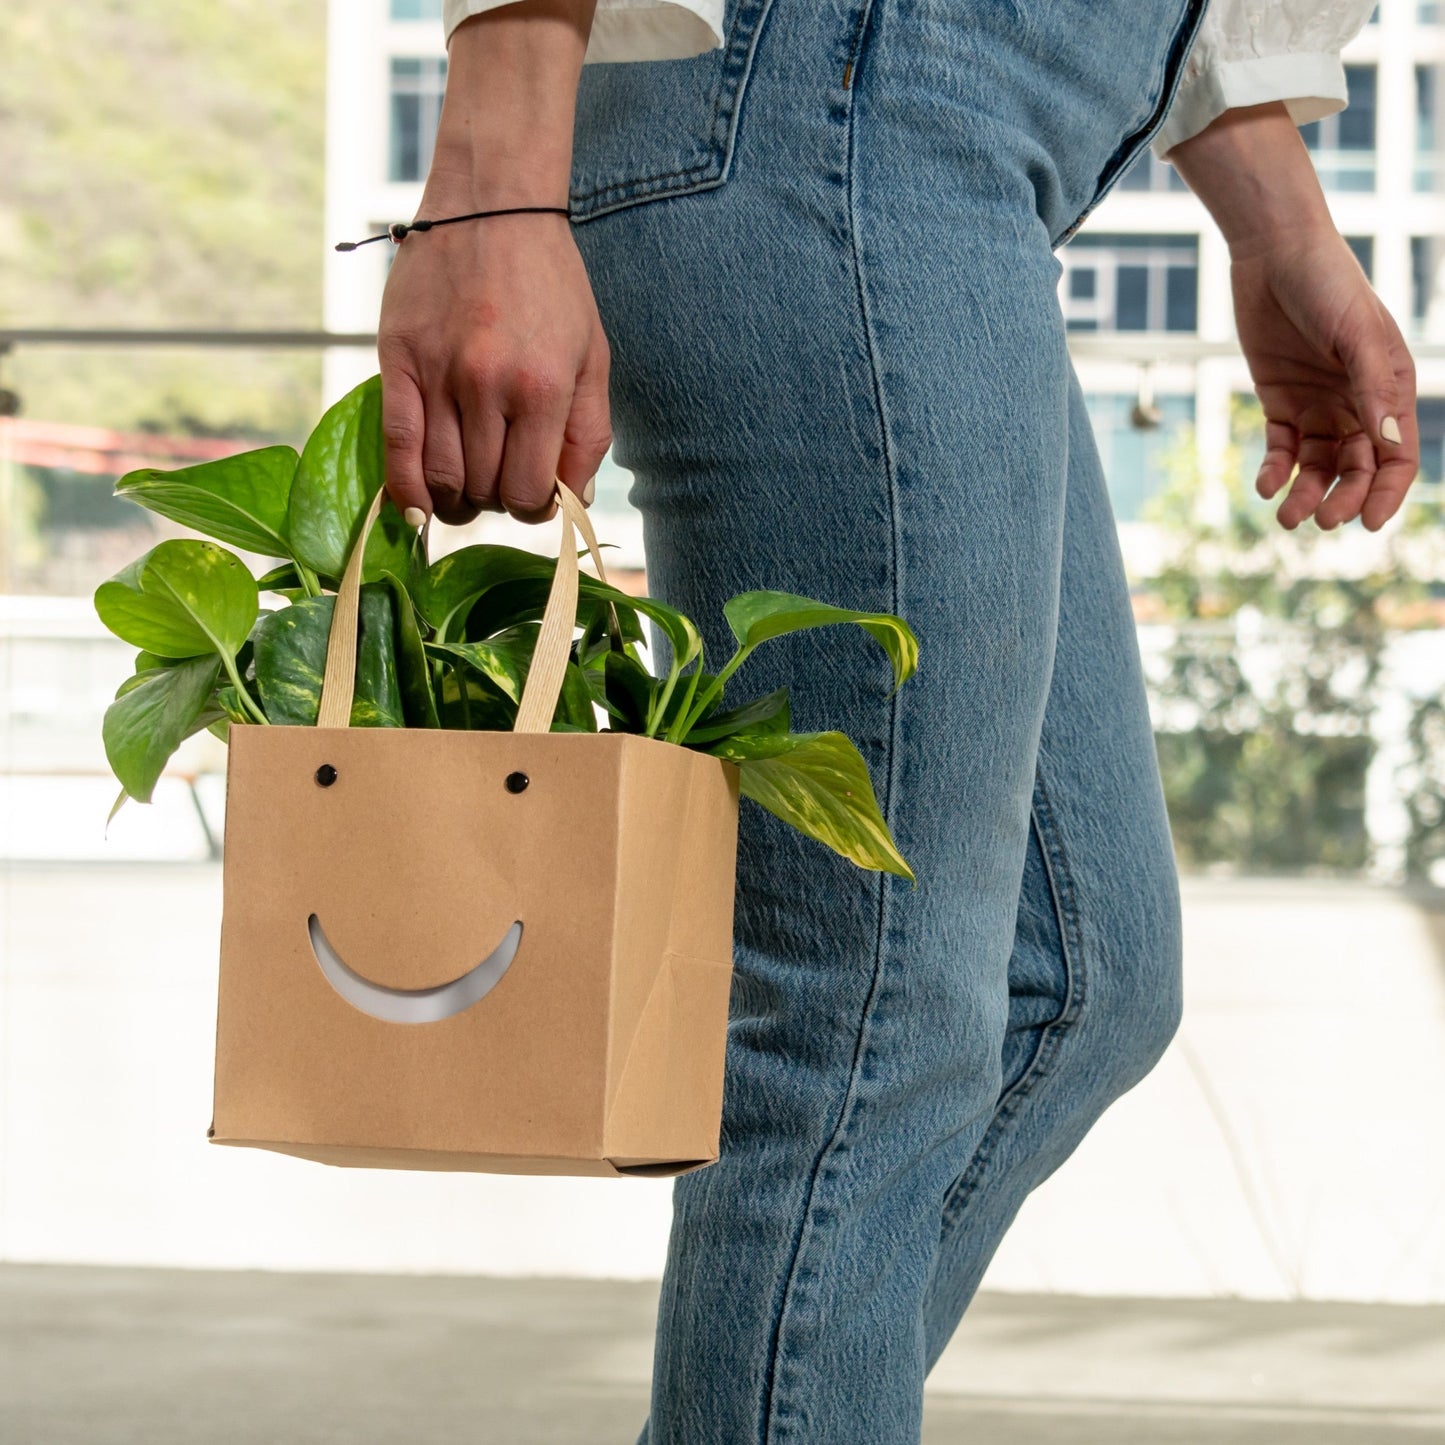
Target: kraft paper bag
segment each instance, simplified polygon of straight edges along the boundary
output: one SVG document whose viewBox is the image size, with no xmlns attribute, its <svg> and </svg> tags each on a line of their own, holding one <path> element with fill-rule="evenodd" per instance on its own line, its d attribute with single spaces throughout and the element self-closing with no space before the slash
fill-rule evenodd
<svg viewBox="0 0 1445 1445">
<path fill-rule="evenodd" d="M 319 727 L 239 726 L 231 728 L 212 1141 L 260 1147 L 339 1165 L 542 1174 L 672 1176 L 717 1159 L 730 982 L 738 792 L 737 766 L 672 744 L 628 734 L 549 733 L 575 619 L 578 582 L 573 521 L 601 563 L 582 505 L 559 483 L 563 535 L 555 577 L 513 732 L 349 728 L 363 531 L 336 600 Z"/>
</svg>

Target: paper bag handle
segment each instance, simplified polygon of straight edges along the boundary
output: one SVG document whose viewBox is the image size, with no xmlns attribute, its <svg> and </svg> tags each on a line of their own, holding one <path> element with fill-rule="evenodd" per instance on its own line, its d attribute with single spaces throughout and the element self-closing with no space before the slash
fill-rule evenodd
<svg viewBox="0 0 1445 1445">
<path fill-rule="evenodd" d="M 553 488 L 560 507 L 562 530 L 556 566 L 512 731 L 528 733 L 548 732 L 561 694 L 575 623 L 579 586 L 579 570 L 574 525 L 582 534 L 602 582 L 608 582 L 599 546 L 586 508 L 571 489 L 556 478 Z M 349 727 L 355 683 L 356 656 L 359 637 L 359 598 L 366 543 L 386 497 L 384 487 L 373 498 L 348 561 L 335 598 L 317 721 L 319 727 Z"/>
</svg>

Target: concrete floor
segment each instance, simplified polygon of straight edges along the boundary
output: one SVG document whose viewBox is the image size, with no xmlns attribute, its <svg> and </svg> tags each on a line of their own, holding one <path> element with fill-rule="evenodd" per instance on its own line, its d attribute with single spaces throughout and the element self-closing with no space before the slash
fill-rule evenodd
<svg viewBox="0 0 1445 1445">
<path fill-rule="evenodd" d="M 241 1273 L 12 1265 L 0 1267 L 0 1440 L 9 1445 L 632 1445 L 645 1413 L 656 1285 L 592 1281 Z M 980 1297 L 929 1381 L 925 1445 L 1371 1445 L 1445 1440 L 1445 1307 L 1120 1299 L 989 1294 Z"/>
</svg>

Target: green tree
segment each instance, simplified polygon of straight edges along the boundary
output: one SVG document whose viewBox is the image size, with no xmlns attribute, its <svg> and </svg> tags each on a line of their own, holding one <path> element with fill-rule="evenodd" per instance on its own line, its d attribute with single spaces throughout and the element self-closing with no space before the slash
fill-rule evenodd
<svg viewBox="0 0 1445 1445">
<path fill-rule="evenodd" d="M 12 0 L 0 8 L 0 55 L 7 56 L 0 117 L 0 326 L 311 327 L 320 324 L 326 7 L 303 0 L 99 0 L 82 6 Z M 7 367 L 31 417 L 125 429 L 296 438 L 304 435 L 319 406 L 319 360 L 315 355 L 250 352 L 108 352 L 32 348 L 17 355 Z"/>
<path fill-rule="evenodd" d="M 1167 560 L 1144 586 L 1152 614 L 1174 625 L 1161 676 L 1150 682 L 1161 764 L 1178 854 L 1186 865 L 1231 864 L 1250 871 L 1356 871 L 1370 861 L 1364 814 L 1365 774 L 1378 749 L 1372 728 L 1390 638 L 1402 627 L 1428 625 L 1426 577 L 1442 576 L 1438 501 L 1414 501 L 1363 570 L 1346 570 L 1339 536 L 1326 536 L 1308 523 L 1292 534 L 1281 529 L 1245 479 L 1244 455 L 1259 455 L 1261 426 L 1257 405 L 1240 401 L 1235 408 L 1232 445 L 1224 469 L 1222 515 L 1213 521 L 1199 516 L 1200 479 L 1192 437 L 1171 458 L 1169 480 L 1145 513 L 1166 538 Z M 1439 777 L 1434 811 L 1418 782 L 1409 801 L 1416 834 L 1409 849 L 1414 871 L 1428 865 L 1429 843 L 1445 807 L 1445 777 Z M 1445 729 L 1445 718 L 1427 728 L 1428 700 L 1417 708 L 1418 749 L 1427 751 Z"/>
</svg>

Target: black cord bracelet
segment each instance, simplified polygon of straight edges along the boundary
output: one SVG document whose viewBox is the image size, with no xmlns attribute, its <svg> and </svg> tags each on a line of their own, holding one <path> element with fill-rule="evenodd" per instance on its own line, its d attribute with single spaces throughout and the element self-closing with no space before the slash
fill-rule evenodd
<svg viewBox="0 0 1445 1445">
<path fill-rule="evenodd" d="M 404 223 L 396 222 L 389 225 L 386 231 L 357 242 L 342 241 L 336 244 L 334 249 L 340 252 L 348 252 L 375 241 L 389 239 L 397 245 L 411 232 L 426 232 L 438 226 L 506 214 L 554 214 L 570 216 L 566 207 L 524 206 L 488 210 L 450 217 Z"/>
</svg>

